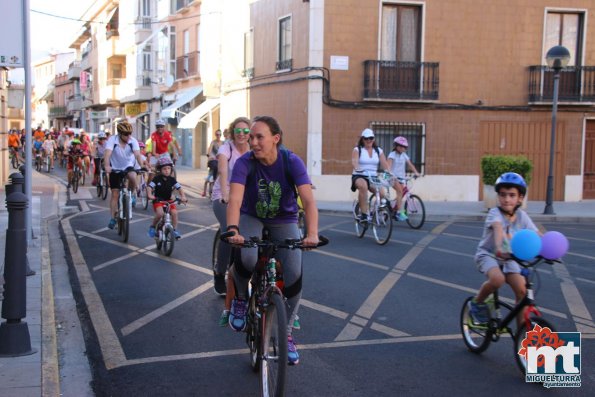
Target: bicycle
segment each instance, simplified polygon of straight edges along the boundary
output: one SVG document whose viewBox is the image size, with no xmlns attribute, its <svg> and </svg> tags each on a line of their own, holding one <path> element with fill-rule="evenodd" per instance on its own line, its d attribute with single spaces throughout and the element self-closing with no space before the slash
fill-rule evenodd
<svg viewBox="0 0 595 397">
<path fill-rule="evenodd" d="M 403 192 L 402 205 L 404 205 L 404 212 L 407 217 L 406 222 L 413 229 L 420 229 L 425 222 L 425 206 L 421 198 L 417 195 L 411 193 L 412 185 L 412 180 L 418 179 L 415 175 L 414 177 L 405 177 L 407 178 L 394 177 L 399 183 L 403 184 Z M 394 219 L 398 221 L 396 206 L 396 200 L 390 200 L 390 188 L 388 193 L 386 197 L 390 202 L 390 209 Z"/>
<path fill-rule="evenodd" d="M 147 185 L 145 178 L 145 173 L 147 170 L 143 168 L 141 168 L 138 172 L 140 175 L 140 181 L 139 181 L 136 194 L 137 194 L 137 197 L 140 197 L 142 206 L 144 210 L 147 210 L 149 201 L 146 189 Z"/>
<path fill-rule="evenodd" d="M 489 320 L 486 324 L 475 324 L 469 312 L 469 304 L 473 296 L 466 299 L 461 310 L 460 325 L 464 342 L 470 351 L 478 354 L 486 350 L 491 342 L 497 342 L 502 334 L 510 334 L 514 342 L 514 352 L 517 363 L 524 376 L 526 372 L 527 363 L 524 357 L 517 354 L 522 347 L 522 343 L 527 332 L 532 330 L 536 324 L 542 327 L 547 327 L 554 333 L 555 329 L 547 320 L 543 319 L 535 304 L 532 277 L 532 269 L 540 263 L 546 263 L 551 265 L 562 262 L 558 260 L 550 260 L 539 256 L 532 261 L 524 261 L 512 256 L 512 259 L 522 267 L 521 274 L 525 277 L 526 293 L 524 298 L 514 306 L 501 300 L 497 290 L 487 298 L 485 302 L 488 306 Z M 509 324 L 516 320 L 517 316 L 524 311 L 523 322 L 524 326 L 515 333 Z M 501 307 L 509 311 L 503 319 L 501 315 Z"/>
<path fill-rule="evenodd" d="M 128 178 L 127 176 L 129 171 L 113 171 L 118 175 L 120 180 L 118 190 L 119 188 L 118 206 L 116 216 L 116 226 L 118 231 L 118 235 L 122 235 L 123 242 L 127 242 L 129 238 L 129 224 L 132 217 L 132 191 L 128 189 Z"/>
<path fill-rule="evenodd" d="M 158 251 L 163 250 L 163 252 L 166 256 L 170 256 L 173 251 L 176 239 L 174 233 L 174 228 L 171 222 L 170 206 L 174 203 L 181 203 L 181 199 L 177 198 L 171 201 L 165 200 L 156 200 L 155 202 L 163 203 L 164 216 L 159 221 L 155 228 L 155 235 L 156 247 Z"/>
<path fill-rule="evenodd" d="M 79 181 L 82 175 L 81 169 L 78 164 L 77 159 L 81 157 L 82 156 L 74 155 L 73 158 L 73 170 L 72 177 L 70 183 L 74 193 L 77 193 L 79 185 Z"/>
<path fill-rule="evenodd" d="M 43 159 L 43 165 L 45 169 L 46 172 L 49 173 L 51 172 L 51 157 L 50 159 L 51 154 L 44 154 Z"/>
<path fill-rule="evenodd" d="M 354 200 L 352 213 L 354 217 L 356 235 L 361 239 L 367 230 L 371 225 L 376 242 L 380 245 L 385 245 L 389 241 L 392 234 L 392 213 L 387 200 L 382 197 L 382 190 L 389 187 L 390 174 L 384 172 L 381 178 L 368 172 L 366 174 L 369 180 L 370 186 L 374 191 L 369 199 L 369 204 L 370 218 L 366 220 L 361 219 L 361 211 L 358 200 Z"/>
<path fill-rule="evenodd" d="M 19 165 L 19 162 L 17 154 L 18 154 L 18 148 L 12 147 L 10 149 L 10 159 L 13 169 L 18 169 Z"/>
<path fill-rule="evenodd" d="M 286 303 L 283 293 L 282 265 L 274 257 L 280 248 L 293 249 L 304 249 L 301 239 L 286 239 L 282 244 L 270 240 L 268 229 L 264 228 L 262 238 L 252 237 L 239 245 L 234 245 L 234 248 L 258 248 L 258 262 L 250 280 L 251 288 L 246 319 L 246 339 L 250 352 L 250 360 L 253 371 L 260 373 L 261 396 L 284 396 L 286 371 L 288 362 L 287 341 L 287 324 L 288 326 Z M 224 241 L 235 234 L 233 230 L 220 234 L 220 239 Z M 319 236 L 320 241 L 317 247 L 325 246 L 329 241 L 325 236 Z"/>
<path fill-rule="evenodd" d="M 97 192 L 97 196 L 105 200 L 107 197 L 109 189 L 109 184 L 108 177 L 103 166 L 103 159 L 101 159 L 99 169 L 99 173 L 96 186 Z"/>
<path fill-rule="evenodd" d="M 36 150 L 35 153 L 35 167 L 38 172 L 41 172 L 43 163 L 43 159 L 41 154 L 41 150 Z"/>
</svg>

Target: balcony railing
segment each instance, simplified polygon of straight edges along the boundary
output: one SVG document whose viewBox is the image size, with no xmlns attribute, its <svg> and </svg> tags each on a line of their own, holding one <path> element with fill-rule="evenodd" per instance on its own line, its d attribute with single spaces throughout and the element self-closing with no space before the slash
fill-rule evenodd
<svg viewBox="0 0 595 397">
<path fill-rule="evenodd" d="M 64 106 L 56 106 L 58 107 L 53 107 L 49 109 L 49 117 L 56 118 L 61 117 L 65 117 L 67 113 L 67 108 Z"/>
<path fill-rule="evenodd" d="M 559 82 L 559 94 L 558 101 L 563 102 L 591 103 L 595 102 L 595 66 L 579 66 L 575 67 L 568 67 L 561 70 Z M 529 103 L 541 103 L 539 102 L 551 103 L 553 99 L 553 70 L 543 65 L 529 66 Z"/>
<path fill-rule="evenodd" d="M 241 77 L 245 77 L 249 79 L 255 78 L 254 77 L 254 69 L 253 67 L 251 68 L 247 68 L 243 70 L 241 74 L 243 76 Z"/>
<path fill-rule="evenodd" d="M 285 59 L 287 60 L 277 61 L 276 64 L 276 71 L 280 71 L 291 70 L 292 68 L 292 59 Z"/>
<path fill-rule="evenodd" d="M 411 100 L 437 100 L 439 93 L 439 63 L 421 62 L 409 62 L 366 60 L 364 64 L 364 99 Z"/>
<path fill-rule="evenodd" d="M 152 71 L 148 70 L 143 71 L 137 75 L 136 80 L 136 86 L 139 87 L 150 87 L 152 83 L 151 75 Z"/>
<path fill-rule="evenodd" d="M 68 73 L 68 80 L 79 80 L 81 71 L 81 67 L 80 63 L 75 61 L 76 62 L 72 62 L 69 66 Z"/>
<path fill-rule="evenodd" d="M 66 107 L 68 112 L 72 112 L 81 110 L 83 107 L 83 97 L 80 95 L 72 95 L 74 96 L 69 97 L 67 102 L 67 106 Z"/>
<path fill-rule="evenodd" d="M 198 75 L 199 54 L 198 50 L 187 54 L 176 59 L 176 79 L 183 79 L 189 77 Z"/>
</svg>

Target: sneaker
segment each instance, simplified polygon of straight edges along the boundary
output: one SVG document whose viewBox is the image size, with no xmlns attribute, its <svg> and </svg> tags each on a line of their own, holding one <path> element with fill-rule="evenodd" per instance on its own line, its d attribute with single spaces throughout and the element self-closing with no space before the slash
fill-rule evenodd
<svg viewBox="0 0 595 397">
<path fill-rule="evenodd" d="M 488 306 L 484 303 L 477 303 L 474 299 L 469 302 L 468 306 L 469 308 L 469 313 L 471 317 L 474 324 L 478 325 L 482 324 L 486 324 L 489 320 L 489 313 Z"/>
<path fill-rule="evenodd" d="M 173 231 L 175 239 L 178 240 L 181 238 L 181 234 L 176 230 L 174 230 L 174 233 Z"/>
<path fill-rule="evenodd" d="M 399 212 L 397 216 L 398 216 L 398 220 L 401 221 L 406 221 L 408 219 L 407 214 L 406 216 L 404 212 Z"/>
<path fill-rule="evenodd" d="M 296 330 L 300 330 L 301 329 L 301 325 L 299 321 L 299 316 L 296 315 L 292 325 L 292 328 Z"/>
<path fill-rule="evenodd" d="M 226 295 L 226 286 L 225 275 L 216 273 L 214 275 L 214 287 L 215 293 L 222 296 Z"/>
<path fill-rule="evenodd" d="M 111 218 L 108 224 L 108 228 L 110 229 L 114 229 L 116 225 L 116 219 L 112 218 Z"/>
<path fill-rule="evenodd" d="M 367 214 L 362 213 L 361 215 L 360 213 L 360 221 L 361 223 L 365 223 L 368 222 L 369 215 Z"/>
<path fill-rule="evenodd" d="M 219 326 L 224 327 L 226 327 L 227 326 L 229 321 L 230 311 L 228 310 L 223 310 L 223 311 L 219 319 Z"/>
<path fill-rule="evenodd" d="M 297 351 L 297 348 L 292 336 L 288 336 L 288 341 L 287 339 L 288 347 L 288 365 L 297 365 L 299 362 L 299 355 Z"/>
<path fill-rule="evenodd" d="M 229 324 L 233 330 L 240 332 L 246 328 L 246 320 L 247 304 L 246 300 L 234 298 L 232 302 L 229 318 Z"/>
<path fill-rule="evenodd" d="M 150 226 L 149 230 L 148 231 L 148 236 L 151 238 L 155 238 L 156 230 L 154 226 Z"/>
</svg>

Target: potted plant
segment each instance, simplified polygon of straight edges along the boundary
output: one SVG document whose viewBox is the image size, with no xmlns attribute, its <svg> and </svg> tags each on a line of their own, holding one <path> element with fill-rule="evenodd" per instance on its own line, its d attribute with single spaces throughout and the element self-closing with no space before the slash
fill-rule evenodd
<svg viewBox="0 0 595 397">
<path fill-rule="evenodd" d="M 499 176 L 506 172 L 515 172 L 521 175 L 529 185 L 531 178 L 531 174 L 533 167 L 532 163 L 524 156 L 490 155 L 486 155 L 481 158 L 482 179 L 484 186 L 483 194 L 485 207 L 489 209 L 498 205 L 497 198 L 494 186 L 496 181 Z M 527 195 L 525 195 L 523 206 L 526 206 Z"/>
</svg>

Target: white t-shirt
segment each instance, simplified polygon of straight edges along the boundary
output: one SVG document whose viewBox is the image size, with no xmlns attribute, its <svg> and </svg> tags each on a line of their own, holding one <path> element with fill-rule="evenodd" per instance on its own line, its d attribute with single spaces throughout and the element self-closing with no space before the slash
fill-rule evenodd
<svg viewBox="0 0 595 397">
<path fill-rule="evenodd" d="M 117 134 L 110 137 L 107 141 L 106 146 L 106 150 L 113 150 L 110 159 L 110 163 L 113 170 L 118 171 L 122 171 L 129 167 L 134 167 L 136 160 L 134 155 L 134 151 L 138 151 L 140 150 L 138 142 L 134 137 L 130 137 L 124 148 L 120 144 L 120 139 Z"/>
<path fill-rule="evenodd" d="M 43 149 L 47 152 L 52 152 L 54 149 L 54 141 L 47 139 L 49 140 L 45 140 L 42 145 Z"/>
<path fill-rule="evenodd" d="M 359 161 L 359 170 L 362 170 L 364 172 L 354 172 L 354 175 L 365 175 L 369 173 L 372 175 L 376 175 L 379 167 L 380 161 L 379 155 L 383 153 L 382 148 L 378 147 L 378 152 L 377 154 L 376 149 L 372 148 L 372 155 L 370 156 L 367 149 L 362 146 Z M 359 151 L 357 145 L 354 149 L 355 152 Z"/>
<path fill-rule="evenodd" d="M 226 141 L 225 143 L 221 144 L 217 153 L 217 159 L 221 155 L 223 155 L 225 159 L 229 159 L 228 164 L 228 181 L 227 179 L 228 186 L 231 179 L 232 171 L 236 161 L 242 155 L 231 141 Z M 212 200 L 219 200 L 222 198 L 221 187 L 221 181 L 220 174 L 219 174 L 213 186 L 212 197 L 211 195 Z"/>
<path fill-rule="evenodd" d="M 408 160 L 410 160 L 409 156 L 404 152 L 399 154 L 395 151 L 391 151 L 387 159 L 393 159 L 390 171 L 392 175 L 402 178 L 406 178 L 406 165 Z"/>
</svg>

